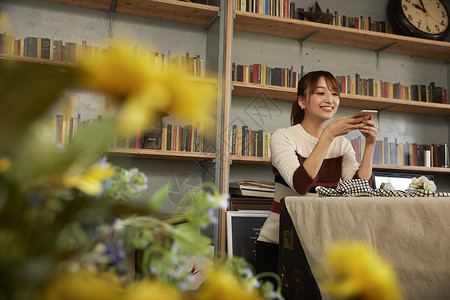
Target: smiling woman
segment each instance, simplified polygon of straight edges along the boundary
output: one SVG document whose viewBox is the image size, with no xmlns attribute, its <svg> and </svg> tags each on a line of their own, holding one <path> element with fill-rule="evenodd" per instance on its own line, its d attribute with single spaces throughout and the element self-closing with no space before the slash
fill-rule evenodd
<svg viewBox="0 0 450 300">
<path fill-rule="evenodd" d="M 275 180 L 275 195 L 271 212 L 262 228 L 257 242 L 256 265 L 257 272 L 269 271 L 277 272 L 277 264 L 279 236 L 279 200 L 287 196 L 302 195 L 314 196 L 316 186 L 336 187 L 339 181 L 355 178 L 366 179 L 372 181 L 372 161 L 376 138 L 378 131 L 371 116 L 363 116 L 355 118 L 340 117 L 333 120 L 324 128 L 325 122 L 333 118 L 338 109 L 340 102 L 340 95 L 335 77 L 327 71 L 315 71 L 307 74 L 298 82 L 298 98 L 293 102 L 291 114 L 291 127 L 279 129 L 273 134 L 270 145 L 271 149 L 271 159 Z M 355 153 L 350 143 L 344 136 L 354 130 L 359 130 L 366 139 L 366 146 L 363 159 L 359 168 L 355 158 Z"/>
</svg>

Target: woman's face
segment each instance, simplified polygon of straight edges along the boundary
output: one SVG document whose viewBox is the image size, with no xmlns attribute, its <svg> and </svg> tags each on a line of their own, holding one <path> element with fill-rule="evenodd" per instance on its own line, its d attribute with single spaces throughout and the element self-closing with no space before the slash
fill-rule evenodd
<svg viewBox="0 0 450 300">
<path fill-rule="evenodd" d="M 313 118 L 318 120 L 325 121 L 331 119 L 337 111 L 340 101 L 338 94 L 336 90 L 330 90 L 329 86 L 328 86 L 324 77 L 320 77 L 314 89 L 312 95 L 308 90 L 306 94 L 308 95 L 306 101 L 303 97 L 299 97 L 299 104 L 305 111 L 305 118 Z"/>
</svg>

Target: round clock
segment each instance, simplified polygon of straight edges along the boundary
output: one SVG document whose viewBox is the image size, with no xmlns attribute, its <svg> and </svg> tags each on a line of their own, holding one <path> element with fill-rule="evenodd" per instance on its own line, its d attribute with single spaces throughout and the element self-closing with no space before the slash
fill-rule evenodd
<svg viewBox="0 0 450 300">
<path fill-rule="evenodd" d="M 444 0 L 390 0 L 388 8 L 388 12 L 393 26 L 394 33 L 423 38 L 437 40 L 444 40 L 449 32 L 449 11 L 444 2 Z"/>
</svg>

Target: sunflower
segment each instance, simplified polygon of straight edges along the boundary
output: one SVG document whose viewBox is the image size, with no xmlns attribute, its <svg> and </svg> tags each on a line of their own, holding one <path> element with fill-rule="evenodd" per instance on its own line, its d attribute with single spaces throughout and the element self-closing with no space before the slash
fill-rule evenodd
<svg viewBox="0 0 450 300">
<path fill-rule="evenodd" d="M 353 299 L 376 300 L 398 300 L 402 299 L 397 279 L 393 269 L 388 263 L 366 244 L 361 242 L 343 242 L 332 245 L 327 251 L 326 261 L 333 279 L 326 281 L 326 290 L 337 299 Z"/>
<path fill-rule="evenodd" d="M 208 278 L 210 278 L 207 283 L 205 288 L 200 290 L 196 299 L 201 300 L 226 300 L 230 299 L 237 300 L 262 300 L 263 298 L 258 290 L 244 285 L 245 284 L 240 283 L 238 279 L 230 270 L 222 268 L 217 268 L 209 274 Z"/>
</svg>

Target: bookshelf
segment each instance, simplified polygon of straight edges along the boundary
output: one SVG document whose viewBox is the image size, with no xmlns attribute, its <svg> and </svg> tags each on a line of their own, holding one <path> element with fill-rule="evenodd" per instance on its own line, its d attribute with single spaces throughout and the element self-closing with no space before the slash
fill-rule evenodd
<svg viewBox="0 0 450 300">
<path fill-rule="evenodd" d="M 195 161 L 215 159 L 216 155 L 215 153 L 197 152 L 173 151 L 168 151 L 148 149 L 121 148 L 120 148 L 110 148 L 107 153 L 112 156 L 123 157 L 147 158 L 156 159 L 182 160 L 188 160 Z"/>
<path fill-rule="evenodd" d="M 397 35 L 336 26 L 300 20 L 277 17 L 235 10 L 234 30 L 244 31 L 301 40 L 306 38 L 311 41 L 372 50 L 379 50 L 388 47 L 383 51 L 394 53 L 426 57 L 444 60 L 450 60 L 450 43 L 439 41 L 435 41 Z"/>
<path fill-rule="evenodd" d="M 112 2 L 111 0 L 45 0 L 45 1 L 58 3 L 65 4 L 72 6 L 74 6 L 88 8 L 107 11 L 109 10 Z"/>
<path fill-rule="evenodd" d="M 418 114 L 446 116 L 450 116 L 450 104 L 445 104 L 424 102 L 410 101 L 386 98 L 347 94 L 341 93 L 341 101 L 340 106 L 367 109 L 374 109 L 380 111 L 402 112 Z M 292 102 L 297 96 L 297 92 L 295 88 L 291 88 L 247 83 L 233 81 L 233 95 L 237 96 L 252 97 L 268 97 L 266 98 Z"/>
<path fill-rule="evenodd" d="M 152 1 L 144 0 L 119 0 L 117 3 L 116 12 L 121 13 L 152 18 L 162 19 L 172 21 L 200 25 L 204 26 L 208 25 L 219 12 L 219 7 L 194 3 L 172 0 L 173 1 L 161 0 L 150 0 Z"/>
<path fill-rule="evenodd" d="M 19 56 L 0 54 L 0 64 L 9 61 L 25 64 L 30 64 L 51 65 L 56 67 L 71 68 L 75 68 L 78 66 L 76 63 L 64 61 L 58 61 L 54 60 L 44 59 L 29 57 Z M 184 75 L 185 78 L 191 81 L 195 81 L 213 84 L 217 85 L 218 79 L 211 77 L 206 77 L 194 76 Z"/>
<path fill-rule="evenodd" d="M 207 26 L 215 17 L 219 11 L 219 7 L 175 0 L 95 0 L 44 0 L 46 1 L 93 9 L 109 11 L 137 16 L 141 16 L 172 21 Z"/>
<path fill-rule="evenodd" d="M 17 63 L 32 64 L 41 64 L 50 65 L 58 67 L 71 68 L 75 67 L 76 65 L 75 63 L 67 62 L 57 61 L 46 59 L 41 59 L 29 57 L 25 57 L 17 56 L 10 55 L 0 54 L 0 63 L 3 63 L 7 61 L 12 61 Z"/>
<path fill-rule="evenodd" d="M 391 165 L 377 164 L 373 166 L 373 170 L 382 171 L 409 172 L 412 172 L 424 174 L 431 174 L 429 173 L 438 174 L 450 174 L 450 168 L 438 167 L 411 166 L 395 165 Z M 270 165 L 270 158 L 253 157 L 243 156 L 230 156 L 232 163 L 241 164 L 253 164 L 266 165 Z"/>
<path fill-rule="evenodd" d="M 293 68 L 299 70 L 297 53 L 287 50 L 288 45 L 293 48 L 297 45 L 293 40 L 300 41 L 300 64 L 307 65 L 308 71 L 313 69 L 310 65 L 319 65 L 315 69 L 327 69 L 330 63 L 337 69 L 352 70 L 348 73 L 355 73 L 352 60 L 336 63 L 326 59 L 323 65 L 319 62 L 322 58 L 311 53 L 320 48 L 326 48 L 323 52 L 334 57 L 332 46 L 345 46 L 336 51 L 348 52 L 350 57 L 352 52 L 362 55 L 374 55 L 367 60 L 372 63 L 363 66 L 375 69 L 375 58 L 378 66 L 379 61 L 385 59 L 384 55 L 380 58 L 379 53 L 386 53 L 386 63 L 396 55 L 408 63 L 416 57 L 425 65 L 430 64 L 439 64 L 448 72 L 448 62 L 450 58 L 450 43 L 441 41 L 435 41 L 378 32 L 369 31 L 299 20 L 235 10 L 230 5 L 228 13 L 234 16 L 233 30 L 236 36 L 233 42 L 245 44 L 246 40 L 251 38 L 252 52 L 260 58 L 254 58 L 249 55 L 237 54 L 229 58 L 228 64 L 236 63 L 247 65 L 257 63 L 272 67 L 285 67 L 298 63 Z M 367 109 L 374 109 L 381 111 L 422 115 L 430 119 L 437 117 L 450 117 L 450 104 L 421 102 L 341 93 L 340 107 Z M 234 81 L 230 83 L 232 93 L 229 106 L 247 107 L 252 99 L 264 98 L 285 102 L 292 102 L 297 96 L 297 90 L 293 88 L 264 85 Z M 443 175 L 446 178 L 450 178 L 450 168 L 390 165 L 374 165 L 373 169 L 379 171 Z M 266 158 L 242 156 L 230 156 L 231 165 L 235 165 L 235 170 L 241 170 L 247 166 L 259 171 L 263 169 L 265 165 L 270 166 L 270 158 Z M 309 51 L 309 56 L 305 56 L 302 42 L 306 40 L 312 42 Z M 265 47 L 265 42 L 272 43 L 285 43 L 286 47 Z M 325 5 L 321 3 L 322 10 L 328 6 L 338 6 L 331 1 L 325 1 Z M 235 45 L 232 50 L 241 51 L 246 48 L 240 45 Z M 365 14 L 370 14 L 370 6 L 376 7 L 372 4 L 364 9 Z M 234 110 L 236 120 L 243 115 Z M 292 58 L 292 62 L 279 56 L 285 56 Z M 270 57 L 270 59 L 258 54 L 259 51 Z M 344 55 L 338 54 L 335 59 L 342 59 Z M 450 83 L 447 79 L 444 85 L 447 89 Z M 275 53 L 269 51 L 281 51 L 281 55 Z M 449 138 L 445 135 L 445 142 L 449 143 Z M 342 68 L 343 64 L 348 64 L 348 68 Z M 281 107 L 289 109 L 284 103 Z M 402 70 L 397 70 L 400 77 Z M 364 54 L 363 50 L 371 51 Z M 255 33 L 258 35 L 251 35 L 247 33 Z M 285 42 L 279 38 L 286 38 Z M 288 121 L 290 116 L 285 116 Z M 422 79 L 424 83 L 428 79 Z M 361 16 L 364 11 L 360 10 Z"/>
</svg>

